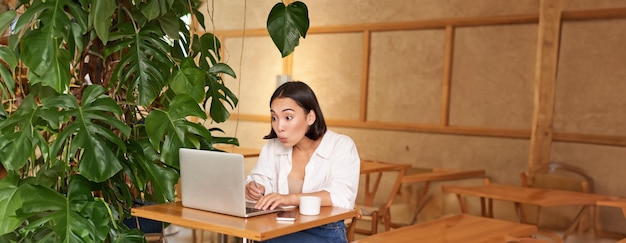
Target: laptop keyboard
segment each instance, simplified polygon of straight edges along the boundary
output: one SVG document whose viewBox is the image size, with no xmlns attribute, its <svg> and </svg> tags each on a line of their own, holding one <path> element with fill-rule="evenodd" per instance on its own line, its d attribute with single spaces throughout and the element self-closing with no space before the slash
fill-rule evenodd
<svg viewBox="0 0 626 243">
<path fill-rule="evenodd" d="M 258 209 L 251 207 L 246 207 L 246 213 L 262 212 L 263 211 L 273 211 L 269 209 L 262 210 L 264 209 Z"/>
</svg>

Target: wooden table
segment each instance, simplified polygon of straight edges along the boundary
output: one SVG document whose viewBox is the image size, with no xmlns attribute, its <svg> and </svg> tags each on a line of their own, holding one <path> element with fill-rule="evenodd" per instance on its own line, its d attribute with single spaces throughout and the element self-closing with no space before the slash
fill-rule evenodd
<svg viewBox="0 0 626 243">
<path fill-rule="evenodd" d="M 466 214 L 462 214 L 404 227 L 390 231 L 381 233 L 355 241 L 356 243 L 381 242 L 395 242 L 393 243 L 414 242 L 443 243 L 454 242 L 474 243 L 495 242 L 502 243 L 508 237 L 522 237 L 531 235 L 537 233 L 537 226 L 531 225 L 523 224 L 501 220 L 481 217 Z"/>
<path fill-rule="evenodd" d="M 194 229 L 198 229 L 211 231 L 221 234 L 229 235 L 257 241 L 261 241 L 319 226 L 322 225 L 346 219 L 356 216 L 356 211 L 352 210 L 334 207 L 322 207 L 319 215 L 313 216 L 299 215 L 294 223 L 289 223 L 277 222 L 275 219 L 276 213 L 247 218 L 243 218 L 215 213 L 183 207 L 181 202 L 173 202 L 142 207 L 132 208 L 131 213 L 134 216 L 160 221 L 167 222 L 177 225 Z"/>
<path fill-rule="evenodd" d="M 625 218 L 626 218 L 626 198 L 617 198 L 610 200 L 606 200 L 598 201 L 597 204 L 599 206 L 603 206 L 620 208 Z M 626 243 L 626 238 L 620 240 L 616 243 Z"/>
<path fill-rule="evenodd" d="M 486 170 L 462 170 L 438 168 L 410 168 L 402 179 L 402 184 L 417 183 L 423 182 L 424 186 L 419 194 L 418 199 L 412 219 L 410 224 L 414 224 L 417 222 L 417 218 L 422 209 L 425 205 L 431 182 L 459 180 L 473 178 L 486 178 Z"/>
<path fill-rule="evenodd" d="M 485 206 L 485 198 L 492 200 L 498 200 L 509 201 L 515 203 L 516 208 L 520 208 L 520 204 L 528 204 L 543 207 L 568 206 L 582 206 L 584 207 L 576 216 L 571 225 L 564 233 L 564 239 L 569 234 L 578 223 L 587 207 L 596 205 L 597 201 L 610 200 L 611 196 L 589 193 L 561 190 L 525 187 L 520 186 L 497 184 L 488 184 L 477 186 L 442 186 L 443 191 L 457 194 L 458 199 L 463 213 L 467 213 L 467 207 L 462 196 L 473 196 L 481 198 L 481 203 L 483 216 L 493 217 L 492 205 Z M 523 215 L 519 211 L 517 212 L 520 222 L 525 223 L 526 221 Z M 594 225 L 594 231 L 596 226 Z"/>
<path fill-rule="evenodd" d="M 577 206 L 594 205 L 599 201 L 611 199 L 611 196 L 596 194 L 552 189 L 524 187 L 512 185 L 494 184 L 487 184 L 478 186 L 442 186 L 442 190 L 446 192 L 454 193 L 458 195 L 473 196 L 498 200 L 510 201 L 516 203 L 522 203 L 545 207 L 558 206 Z M 467 208 L 463 205 L 461 205 L 463 212 L 467 212 Z M 487 213 L 492 214 L 492 212 Z"/>
<path fill-rule="evenodd" d="M 604 206 L 620 208 L 621 209 L 624 216 L 626 219 L 626 198 L 615 198 L 611 200 L 603 200 L 597 201 L 597 205 L 600 206 Z"/>
</svg>

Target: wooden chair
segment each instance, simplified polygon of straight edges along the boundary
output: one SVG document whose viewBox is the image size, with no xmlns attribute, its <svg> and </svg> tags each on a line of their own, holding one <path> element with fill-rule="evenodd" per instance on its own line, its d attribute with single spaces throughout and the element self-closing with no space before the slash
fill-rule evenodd
<svg viewBox="0 0 626 243">
<path fill-rule="evenodd" d="M 527 187 L 534 187 L 555 189 L 575 191 L 590 193 L 594 193 L 594 181 L 592 177 L 588 175 L 585 171 L 575 166 L 563 163 L 555 162 L 550 162 L 535 170 L 530 174 L 524 171 L 520 175 L 521 185 Z M 598 233 L 596 228 L 597 216 L 595 213 L 595 206 L 582 207 L 579 211 L 574 220 L 565 231 L 563 236 L 563 240 L 572 232 L 577 229 L 584 232 L 584 223 L 589 221 L 588 217 L 584 217 L 591 211 L 594 216 L 591 223 L 595 232 Z M 522 205 L 516 205 L 521 222 L 526 222 L 526 214 Z M 538 207 L 536 213 L 535 223 L 539 228 L 540 222 L 541 208 Z M 539 230 L 552 238 L 552 232 Z"/>
<path fill-rule="evenodd" d="M 368 229 L 364 229 L 354 226 L 356 233 L 368 235 L 377 234 L 379 221 L 380 219 L 384 225 L 386 231 L 390 230 L 392 225 L 391 222 L 391 214 L 390 209 L 402 183 L 402 179 L 410 165 L 399 165 L 384 162 L 374 161 L 378 163 L 389 165 L 383 170 L 370 173 L 365 173 L 365 189 L 364 202 L 358 205 L 361 213 L 361 220 L 366 220 L 371 222 L 371 227 Z M 397 173 L 397 175 L 394 184 L 389 193 L 389 195 L 385 203 L 381 205 L 375 205 L 374 201 L 379 188 L 382 176 L 386 173 Z"/>
<path fill-rule="evenodd" d="M 355 205 L 355 210 L 357 211 L 357 215 L 354 216 L 347 224 L 346 234 L 348 242 L 350 242 L 354 241 L 354 236 L 356 227 L 356 223 L 360 218 L 361 220 L 362 214 L 360 208 L 358 205 Z"/>
</svg>

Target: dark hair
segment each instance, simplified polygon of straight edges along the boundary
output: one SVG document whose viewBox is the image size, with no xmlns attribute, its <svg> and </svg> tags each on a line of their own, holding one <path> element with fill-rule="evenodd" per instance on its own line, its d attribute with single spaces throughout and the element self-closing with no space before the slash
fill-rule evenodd
<svg viewBox="0 0 626 243">
<path fill-rule="evenodd" d="M 269 102 L 270 106 L 273 101 L 278 98 L 292 98 L 298 105 L 304 109 L 307 114 L 312 110 L 316 114 L 316 119 L 305 135 L 308 139 L 316 140 L 325 134 L 327 127 L 319 104 L 315 94 L 309 86 L 303 82 L 299 81 L 291 81 L 283 84 L 278 87 L 273 94 Z M 270 133 L 263 138 L 268 139 L 277 138 L 277 134 L 272 127 Z"/>
</svg>

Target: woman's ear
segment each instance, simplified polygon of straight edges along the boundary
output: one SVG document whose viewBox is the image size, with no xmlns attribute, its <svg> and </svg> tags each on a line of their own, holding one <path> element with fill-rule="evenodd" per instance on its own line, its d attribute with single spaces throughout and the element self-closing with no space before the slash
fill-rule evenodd
<svg viewBox="0 0 626 243">
<path fill-rule="evenodd" d="M 307 115 L 307 122 L 310 127 L 314 122 L 315 122 L 316 118 L 315 112 L 312 110 L 311 109 Z"/>
</svg>

